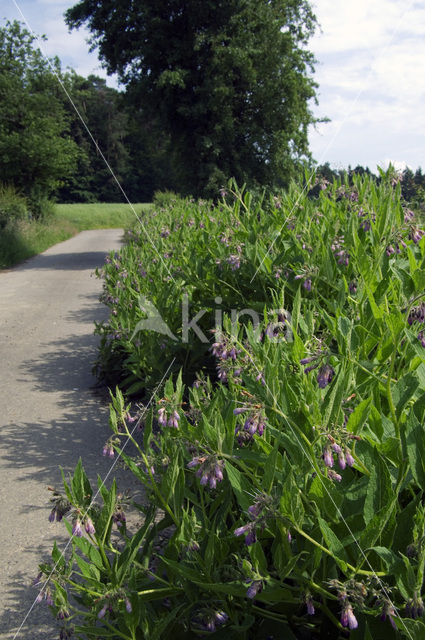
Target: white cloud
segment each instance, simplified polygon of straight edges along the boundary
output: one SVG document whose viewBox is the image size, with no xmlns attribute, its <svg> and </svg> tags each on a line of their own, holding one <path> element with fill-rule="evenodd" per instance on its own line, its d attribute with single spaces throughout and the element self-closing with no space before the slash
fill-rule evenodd
<svg viewBox="0 0 425 640">
<path fill-rule="evenodd" d="M 315 78 L 319 85 L 319 107 L 314 110 L 317 117 L 328 116 L 333 120 L 331 125 L 319 125 L 319 132 L 311 132 L 310 139 L 313 155 L 318 156 L 325 148 L 326 160 L 346 158 L 345 164 L 368 164 L 372 168 L 384 158 L 405 158 L 410 166 L 425 166 L 425 113 L 423 106 L 425 95 L 425 77 L 419 61 L 425 59 L 425 6 L 421 3 L 401 3 L 397 0 L 359 0 L 355 3 L 343 2 L 336 3 L 329 0 L 316 0 L 316 14 L 324 32 L 312 39 L 310 46 L 318 59 Z"/>
</svg>

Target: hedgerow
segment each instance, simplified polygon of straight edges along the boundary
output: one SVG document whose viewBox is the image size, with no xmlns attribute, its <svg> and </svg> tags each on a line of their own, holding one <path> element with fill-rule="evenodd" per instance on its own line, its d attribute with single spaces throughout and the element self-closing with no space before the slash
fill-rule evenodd
<svg viewBox="0 0 425 640">
<path fill-rule="evenodd" d="M 38 582 L 55 615 L 66 622 L 61 637 L 142 639 L 210 637 L 243 639 L 290 638 L 425 638 L 422 601 L 425 558 L 424 464 L 425 360 L 424 320 L 425 239 L 414 213 L 402 204 L 399 185 L 386 179 L 379 186 L 361 178 L 352 185 L 335 183 L 324 188 L 316 200 L 309 200 L 293 186 L 287 194 L 256 199 L 231 187 L 219 205 L 177 201 L 133 231 L 128 245 L 105 266 L 105 301 L 112 307 L 109 323 L 97 327 L 103 338 L 100 367 L 115 363 L 123 389 L 140 395 L 130 402 L 118 387 L 111 394 L 110 435 L 103 455 L 120 457 L 145 489 L 145 501 L 132 503 L 142 519 L 140 525 L 127 526 L 126 508 L 114 482 L 108 490 L 100 479 L 96 495 L 79 463 L 72 478 L 52 498 L 51 520 L 64 520 L 72 538 L 72 556 L 65 561 L 55 547 L 52 566 L 42 565 Z M 207 310 L 185 341 L 181 312 L 183 293 L 190 302 L 190 317 Z M 237 311 L 234 316 L 218 313 L 217 308 Z M 204 344 L 199 334 L 208 334 L 210 341 Z"/>
</svg>

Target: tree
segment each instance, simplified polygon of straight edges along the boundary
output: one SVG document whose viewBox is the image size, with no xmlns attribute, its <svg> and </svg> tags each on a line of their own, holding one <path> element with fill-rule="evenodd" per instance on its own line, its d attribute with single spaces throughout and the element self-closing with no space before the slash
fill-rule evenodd
<svg viewBox="0 0 425 640">
<path fill-rule="evenodd" d="M 288 182 L 298 158 L 308 155 L 307 128 L 314 121 L 308 102 L 315 97 L 316 85 L 308 74 L 313 71 L 314 57 L 305 47 L 316 26 L 316 20 L 307 0 L 141 0 L 81 0 L 66 12 L 67 25 L 75 29 L 87 22 L 92 34 L 92 48 L 99 47 L 99 54 L 109 72 L 117 72 L 133 104 L 138 106 L 142 118 L 157 122 L 167 136 L 182 190 L 190 193 L 213 192 L 230 176 L 241 182 L 268 184 Z"/>
<path fill-rule="evenodd" d="M 63 79 L 68 92 L 102 153 L 112 168 L 119 182 L 125 184 L 129 171 L 129 155 L 124 143 L 128 127 L 126 111 L 123 107 L 121 94 L 115 89 L 107 86 L 104 79 L 91 75 L 87 78 L 78 75 L 73 71 L 69 71 Z M 65 202 L 88 201 L 119 201 L 121 195 L 115 180 L 66 95 L 63 93 L 64 107 L 69 113 L 70 123 L 70 134 L 79 148 L 78 166 L 75 172 L 65 180 L 58 192 L 58 198 Z"/>
<path fill-rule="evenodd" d="M 0 28 L 0 171 L 1 181 L 18 189 L 29 201 L 31 213 L 36 217 L 41 216 L 45 200 L 51 195 L 62 179 L 75 168 L 77 149 L 75 144 L 68 135 L 68 121 L 59 84 L 48 62 L 34 46 L 34 38 L 18 21 L 6 23 L 5 27 Z M 60 75 L 60 66 L 58 58 L 50 61 L 56 73 Z"/>
</svg>

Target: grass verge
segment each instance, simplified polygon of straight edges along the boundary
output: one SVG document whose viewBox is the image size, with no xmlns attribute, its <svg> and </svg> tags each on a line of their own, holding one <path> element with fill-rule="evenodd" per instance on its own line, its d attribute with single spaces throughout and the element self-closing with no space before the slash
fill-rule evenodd
<svg viewBox="0 0 425 640">
<path fill-rule="evenodd" d="M 86 230 L 109 228 L 128 228 L 134 220 L 135 216 L 128 204 L 120 203 L 93 203 L 88 204 L 55 204 L 54 213 L 44 220 L 38 221 L 19 220 L 0 230 L 0 269 L 8 268 L 44 251 L 55 244 L 70 238 L 81 231 Z M 151 206 L 148 204 L 137 204 L 133 206 L 138 214 L 142 209 Z"/>
</svg>

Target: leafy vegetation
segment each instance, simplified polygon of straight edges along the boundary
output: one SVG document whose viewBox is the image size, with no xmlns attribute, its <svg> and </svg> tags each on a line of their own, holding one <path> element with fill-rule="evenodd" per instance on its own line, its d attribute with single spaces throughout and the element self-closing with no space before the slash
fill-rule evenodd
<svg viewBox="0 0 425 640">
<path fill-rule="evenodd" d="M 47 61 L 34 45 L 35 37 L 16 21 L 0 28 L 0 91 L 2 98 L 0 104 L 0 162 L 2 181 L 12 186 L 27 198 L 29 212 L 33 218 L 41 217 L 47 201 L 58 186 L 61 180 L 76 168 L 77 146 L 69 135 L 69 123 L 63 102 L 62 90 L 53 72 L 60 74 L 60 65 L 58 59 Z"/>
<path fill-rule="evenodd" d="M 229 176 L 251 184 L 288 184 L 297 160 L 308 155 L 307 128 L 314 121 L 308 102 L 315 97 L 316 85 L 309 75 L 313 70 L 314 57 L 305 47 L 317 24 L 308 0 L 281 0 L 272 2 L 253 0 L 201 0 L 156 2 L 149 0 L 135 4 L 129 0 L 95 2 L 81 0 L 66 12 L 69 27 L 79 27 L 86 22 L 92 33 L 92 42 L 110 72 L 118 72 L 121 81 L 127 88 L 127 96 L 134 108 L 139 129 L 147 119 L 164 131 L 168 152 L 172 157 L 180 193 L 215 194 Z"/>
<path fill-rule="evenodd" d="M 294 183 L 289 192 L 259 199 L 231 185 L 220 206 L 179 201 L 144 218 L 144 226 L 130 234 L 129 245 L 105 264 L 105 300 L 111 307 L 110 329 L 103 327 L 113 353 L 121 347 L 125 355 L 119 362 L 126 374 L 142 360 L 141 381 L 159 382 L 149 401 L 128 403 L 118 388 L 112 396 L 109 438 L 102 453 L 113 458 L 116 452 L 147 492 L 145 502 L 133 504 L 143 522 L 127 526 L 125 499 L 114 483 L 108 490 L 99 478 L 96 496 L 80 463 L 64 488 L 53 493 L 50 520 L 64 520 L 72 538 L 73 555 L 65 560 L 55 546 L 52 565 L 42 565 L 37 584 L 56 616 L 65 622 L 62 637 L 143 639 L 206 637 L 244 639 L 287 638 L 320 639 L 425 638 L 424 609 L 425 524 L 423 451 L 425 399 L 425 302 L 425 235 L 413 211 L 403 204 L 400 185 L 383 174 L 379 185 L 367 177 L 327 185 L 316 198 L 307 198 Z M 181 326 L 181 299 L 186 292 L 192 313 L 213 305 L 254 311 L 260 318 L 212 315 L 213 339 L 208 346 L 217 374 L 209 376 L 202 359 L 189 387 L 192 354 L 206 348 L 201 338 L 188 349 Z M 179 340 L 156 332 L 162 325 L 141 326 L 140 295 L 149 318 L 151 301 Z M 182 369 L 169 377 L 169 366 L 174 355 Z"/>
<path fill-rule="evenodd" d="M 20 211 L 25 212 L 26 200 L 21 198 L 16 199 L 16 194 L 12 189 L 0 190 L 0 215 L 4 209 L 8 217 L 1 229 L 0 242 L 0 269 L 11 267 L 26 259 L 38 254 L 55 244 L 68 239 L 80 231 L 91 229 L 130 227 L 134 220 L 134 214 L 128 204 L 87 204 L 55 205 L 49 215 L 45 215 L 42 220 L 31 220 L 24 216 L 18 219 L 16 213 Z M 149 206 L 137 204 L 133 206 L 137 213 Z M 14 218 L 10 217 L 10 202 L 13 207 Z"/>
</svg>

